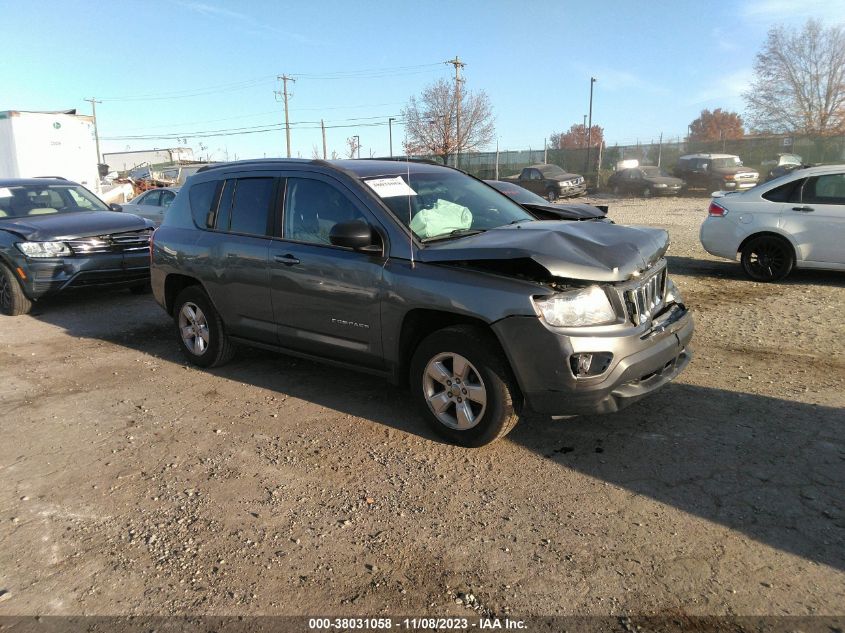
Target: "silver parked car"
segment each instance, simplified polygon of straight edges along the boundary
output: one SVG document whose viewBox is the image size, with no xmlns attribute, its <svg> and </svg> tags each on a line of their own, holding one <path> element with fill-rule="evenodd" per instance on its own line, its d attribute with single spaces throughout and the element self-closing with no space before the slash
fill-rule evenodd
<svg viewBox="0 0 845 633">
<path fill-rule="evenodd" d="M 147 191 L 135 198 L 130 202 L 121 205 L 123 211 L 134 214 L 152 221 L 158 226 L 164 220 L 165 214 L 168 208 L 173 201 L 180 187 L 170 187 L 168 188 L 158 188 Z"/>
</svg>

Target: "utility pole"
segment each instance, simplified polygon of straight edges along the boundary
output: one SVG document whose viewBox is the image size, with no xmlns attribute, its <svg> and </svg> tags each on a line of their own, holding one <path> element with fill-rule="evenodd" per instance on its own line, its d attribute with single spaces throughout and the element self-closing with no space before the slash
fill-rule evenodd
<svg viewBox="0 0 845 633">
<path fill-rule="evenodd" d="M 393 117 L 389 117 L 391 118 L 388 118 L 389 130 L 389 148 L 390 154 L 389 154 L 391 158 L 393 157 L 392 134 L 392 121 L 395 120 Z"/>
<path fill-rule="evenodd" d="M 587 132 L 587 155 L 585 167 L 585 172 L 588 172 L 591 149 L 592 112 L 593 94 L 593 86 L 597 79 L 591 76 L 590 85 L 589 117 Z"/>
<path fill-rule="evenodd" d="M 453 60 L 449 60 L 444 63 L 453 65 L 455 70 L 455 84 L 456 106 L 456 139 L 455 166 L 459 167 L 461 144 L 460 129 L 461 107 L 461 91 L 460 87 L 462 80 L 460 77 L 460 70 L 465 67 L 465 63 L 460 61 L 457 55 Z"/>
<path fill-rule="evenodd" d="M 546 164 L 548 163 L 547 157 L 547 153 L 548 147 L 547 138 L 544 138 L 544 158 L 543 163 Z"/>
<path fill-rule="evenodd" d="M 90 102 L 92 106 L 92 115 L 94 127 L 96 149 L 97 155 L 97 161 L 98 165 L 102 162 L 101 159 L 98 131 L 96 113 L 96 104 L 103 102 L 99 101 L 92 97 L 93 98 L 83 100 Z"/>
<path fill-rule="evenodd" d="M 661 166 L 662 152 L 662 139 L 663 135 L 662 131 L 661 131 L 659 139 L 658 153 L 657 166 L 659 167 Z"/>
<path fill-rule="evenodd" d="M 282 94 L 284 104 L 285 122 L 286 135 L 287 157 L 290 158 L 291 156 L 290 130 L 288 104 L 288 99 L 294 95 L 288 93 L 287 86 L 287 81 L 295 82 L 295 79 L 285 74 L 276 77 L 283 82 L 283 89 L 281 93 L 278 91 L 274 91 L 276 95 Z"/>
<path fill-rule="evenodd" d="M 321 119 L 322 140 L 323 148 L 323 158 L 325 161 L 327 157 L 326 142 L 326 135 L 324 123 L 323 119 Z"/>
</svg>

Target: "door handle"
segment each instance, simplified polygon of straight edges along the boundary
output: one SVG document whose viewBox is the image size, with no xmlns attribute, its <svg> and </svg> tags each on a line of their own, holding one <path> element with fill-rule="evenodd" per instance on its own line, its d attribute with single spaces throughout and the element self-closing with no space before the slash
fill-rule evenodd
<svg viewBox="0 0 845 633">
<path fill-rule="evenodd" d="M 300 263 L 300 260 L 293 255 L 289 254 L 284 255 L 275 255 L 274 258 L 275 261 L 289 266 L 295 265 Z"/>
<path fill-rule="evenodd" d="M 815 210 L 811 207 L 804 205 L 806 206 L 793 207 L 792 209 L 793 211 L 806 212 L 811 212 Z"/>
</svg>

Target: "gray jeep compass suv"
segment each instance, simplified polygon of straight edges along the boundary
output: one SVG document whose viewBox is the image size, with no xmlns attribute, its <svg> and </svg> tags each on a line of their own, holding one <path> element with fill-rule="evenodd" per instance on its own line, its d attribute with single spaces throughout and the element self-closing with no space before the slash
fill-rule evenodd
<svg viewBox="0 0 845 633">
<path fill-rule="evenodd" d="M 693 322 L 666 270 L 667 232 L 657 229 L 628 227 L 597 221 L 540 220 L 486 184 L 452 168 L 421 163 L 372 160 L 328 161 L 287 159 L 236 162 L 204 167 L 181 190 L 153 238 L 151 274 L 154 297 L 174 319 L 179 343 L 189 362 L 209 368 L 229 360 L 237 343 L 256 346 L 352 367 L 407 385 L 431 426 L 453 441 L 466 446 L 481 446 L 507 434 L 523 406 L 552 415 L 617 411 L 670 381 L 688 365 Z"/>
</svg>

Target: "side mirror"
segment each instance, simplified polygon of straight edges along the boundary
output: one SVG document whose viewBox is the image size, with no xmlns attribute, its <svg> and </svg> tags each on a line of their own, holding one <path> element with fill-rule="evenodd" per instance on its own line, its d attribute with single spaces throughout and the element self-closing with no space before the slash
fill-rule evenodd
<svg viewBox="0 0 845 633">
<path fill-rule="evenodd" d="M 372 228 L 368 223 L 360 220 L 354 220 L 335 224 L 331 229 L 329 235 L 329 240 L 332 245 L 354 249 L 354 250 L 374 253 L 381 252 L 381 247 L 374 244 Z"/>
<path fill-rule="evenodd" d="M 123 208 L 120 204 L 116 203 L 109 203 L 108 208 L 112 211 L 118 212 L 122 212 Z"/>
</svg>

